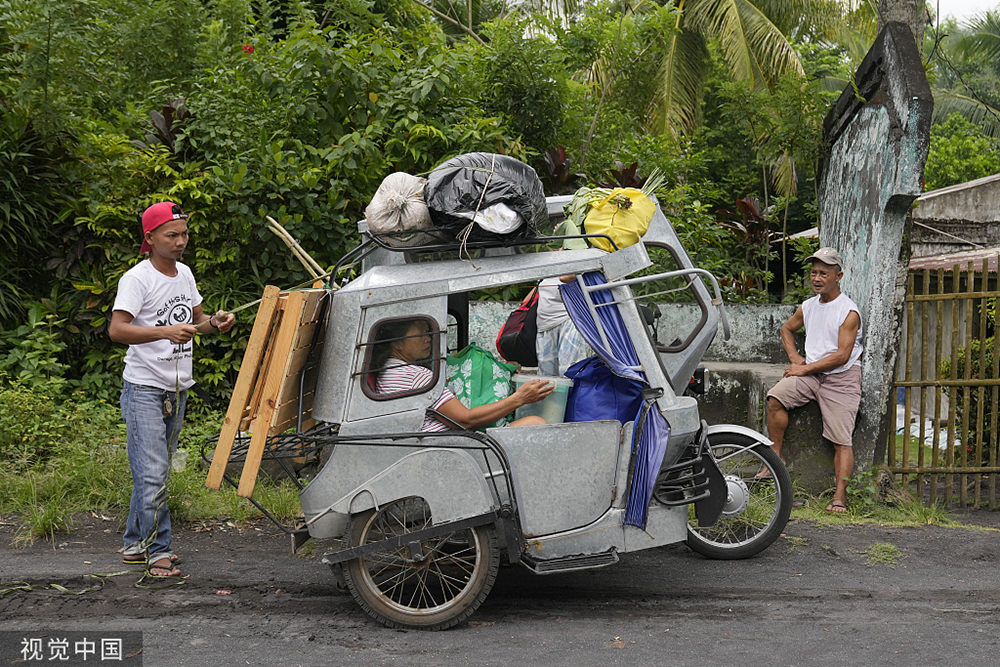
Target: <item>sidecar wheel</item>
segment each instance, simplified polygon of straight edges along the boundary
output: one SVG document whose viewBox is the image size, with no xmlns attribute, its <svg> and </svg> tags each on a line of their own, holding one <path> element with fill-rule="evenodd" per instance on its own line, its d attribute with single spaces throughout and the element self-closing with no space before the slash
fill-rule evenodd
<svg viewBox="0 0 1000 667">
<path fill-rule="evenodd" d="M 747 436 L 735 433 L 717 433 L 709 436 L 709 442 L 728 487 L 727 503 L 717 522 L 713 526 L 699 527 L 692 508 L 689 515 L 687 545 L 704 556 L 716 559 L 739 559 L 756 555 L 772 544 L 785 528 L 791 511 L 793 495 L 791 478 L 779 456 L 769 447 L 759 443 Z"/>
<path fill-rule="evenodd" d="M 470 616 L 486 598 L 494 583 L 499 566 L 499 550 L 494 528 L 490 526 L 478 526 L 420 542 L 419 558 L 414 558 L 409 544 L 350 560 L 345 569 L 346 580 L 353 597 L 368 614 L 388 627 L 439 630 L 454 626 Z M 349 531 L 352 545 L 366 545 L 432 526 L 429 506 L 420 498 L 407 498 L 353 517 Z"/>
</svg>

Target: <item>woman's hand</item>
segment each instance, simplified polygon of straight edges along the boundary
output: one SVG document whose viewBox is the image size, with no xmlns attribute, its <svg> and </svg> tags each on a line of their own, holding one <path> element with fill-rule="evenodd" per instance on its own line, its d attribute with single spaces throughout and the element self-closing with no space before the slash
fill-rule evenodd
<svg viewBox="0 0 1000 667">
<path fill-rule="evenodd" d="M 519 401 L 521 405 L 536 403 L 548 397 L 554 390 L 554 384 L 544 382 L 540 380 L 532 380 L 521 385 L 517 390 L 514 395 Z"/>
</svg>

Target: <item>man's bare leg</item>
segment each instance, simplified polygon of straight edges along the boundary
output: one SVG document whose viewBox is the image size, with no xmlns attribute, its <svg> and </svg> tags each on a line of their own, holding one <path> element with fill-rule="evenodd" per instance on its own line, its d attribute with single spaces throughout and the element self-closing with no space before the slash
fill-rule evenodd
<svg viewBox="0 0 1000 667">
<path fill-rule="evenodd" d="M 788 425 L 789 417 L 787 411 L 777 398 L 769 397 L 767 419 L 768 437 L 772 440 L 773 444 L 772 449 L 776 453 L 783 459 L 782 454 L 783 438 Z"/>
<path fill-rule="evenodd" d="M 852 446 L 834 445 L 834 465 L 836 477 L 836 490 L 831 505 L 835 505 L 839 502 L 842 506 L 846 507 L 846 492 L 849 478 L 852 476 L 854 459 Z"/>
</svg>

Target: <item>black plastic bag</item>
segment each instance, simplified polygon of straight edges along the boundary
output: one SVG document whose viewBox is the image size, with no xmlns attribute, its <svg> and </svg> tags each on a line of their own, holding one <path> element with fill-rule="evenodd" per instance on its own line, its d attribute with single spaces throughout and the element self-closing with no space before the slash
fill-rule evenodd
<svg viewBox="0 0 1000 667">
<path fill-rule="evenodd" d="M 548 219 L 543 186 L 534 169 L 522 162 L 508 156 L 490 153 L 470 153 L 457 156 L 436 167 L 428 176 L 424 191 L 424 197 L 435 226 L 457 235 L 472 222 L 470 214 L 483 211 L 497 204 L 504 204 L 518 214 L 525 223 L 509 234 L 494 234 L 475 224 L 468 238 L 473 241 L 485 241 L 534 236 L 538 227 Z"/>
</svg>

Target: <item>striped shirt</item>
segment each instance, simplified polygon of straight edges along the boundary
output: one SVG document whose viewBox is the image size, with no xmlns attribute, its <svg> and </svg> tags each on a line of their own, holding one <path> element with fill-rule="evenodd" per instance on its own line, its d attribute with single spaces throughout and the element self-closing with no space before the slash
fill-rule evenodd
<svg viewBox="0 0 1000 667">
<path fill-rule="evenodd" d="M 424 367 L 410 364 L 395 358 L 388 358 L 384 368 L 378 375 L 376 381 L 376 392 L 383 395 L 409 394 L 429 387 L 433 383 L 434 374 Z M 435 417 L 430 413 L 426 413 L 421 432 L 435 432 L 451 430 L 454 428 Z M 457 397 L 445 386 L 442 395 L 431 408 L 436 410 L 449 401 Z"/>
</svg>

